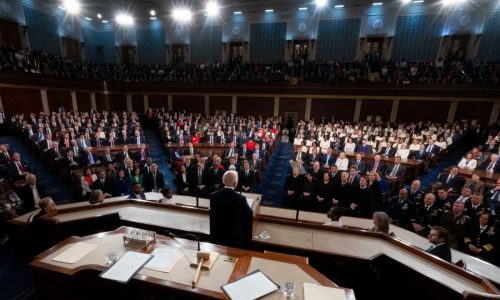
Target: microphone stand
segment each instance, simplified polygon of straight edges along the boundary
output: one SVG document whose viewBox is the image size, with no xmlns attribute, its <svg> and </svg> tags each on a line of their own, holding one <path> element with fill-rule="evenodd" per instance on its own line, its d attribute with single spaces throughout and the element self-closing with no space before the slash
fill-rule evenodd
<svg viewBox="0 0 500 300">
<path fill-rule="evenodd" d="M 199 192 L 197 189 L 196 194 L 196 207 L 199 208 Z"/>
<path fill-rule="evenodd" d="M 300 196 L 297 203 L 296 216 L 295 220 L 298 221 L 299 217 L 300 205 L 301 199 Z"/>
<path fill-rule="evenodd" d="M 165 234 L 171 237 L 178 243 L 183 247 L 185 246 L 177 240 L 177 238 L 186 237 L 190 237 L 194 238 L 197 242 L 197 251 L 200 251 L 201 247 L 200 246 L 200 241 L 198 237 L 194 234 L 190 233 L 187 234 L 177 235 L 174 234 L 168 230 L 165 230 L 164 233 Z"/>
</svg>

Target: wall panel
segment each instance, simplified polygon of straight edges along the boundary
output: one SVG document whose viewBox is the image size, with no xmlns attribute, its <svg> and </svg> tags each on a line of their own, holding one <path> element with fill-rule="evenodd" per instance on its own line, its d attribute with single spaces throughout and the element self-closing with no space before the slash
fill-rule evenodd
<svg viewBox="0 0 500 300">
<path fill-rule="evenodd" d="M 167 109 L 168 111 L 168 97 L 167 95 L 163 95 L 151 94 L 149 95 L 148 96 L 148 105 L 151 107 L 155 108 L 159 108 L 164 107 L 166 111 Z"/>
<path fill-rule="evenodd" d="M 450 105 L 450 101 L 428 101 L 411 100 L 407 101 L 400 101 L 398 110 L 397 121 L 407 122 L 426 121 L 432 121 L 441 122 L 446 121 Z"/>
<path fill-rule="evenodd" d="M 27 6 L 24 6 L 24 12 L 30 45 L 30 48 L 36 50 L 46 52 L 50 54 L 59 55 L 61 54 L 61 49 L 57 18 Z"/>
<path fill-rule="evenodd" d="M 132 97 L 132 110 L 139 113 L 143 113 L 144 111 L 144 99 L 143 94 L 133 94 Z"/>
<path fill-rule="evenodd" d="M 137 29 L 137 54 L 139 63 L 144 64 L 165 64 L 167 60 L 166 59 L 166 37 L 164 28 L 147 28 L 143 29 Z"/>
<path fill-rule="evenodd" d="M 47 92 L 47 96 L 49 108 L 50 111 L 58 111 L 58 110 L 60 106 L 64 107 L 65 111 L 70 111 L 74 108 L 72 106 L 71 95 L 69 91 L 60 91 L 48 90 Z"/>
<path fill-rule="evenodd" d="M 112 94 L 108 95 L 109 106 L 108 110 L 113 111 L 121 112 L 123 111 L 127 111 L 126 96 L 125 94 Z"/>
<path fill-rule="evenodd" d="M 7 114 L 12 113 L 28 113 L 33 112 L 37 113 L 43 111 L 43 107 L 41 99 L 40 90 L 34 89 L 1 88 L 0 91 L 1 96 L 4 110 Z"/>
<path fill-rule="evenodd" d="M 374 117 L 377 116 L 381 116 L 383 122 L 389 121 L 391 113 L 392 107 L 392 101 L 388 100 L 363 100 L 362 103 L 359 121 L 365 121 L 366 117 L 370 115 Z"/>
<path fill-rule="evenodd" d="M 232 105 L 232 97 L 228 96 L 210 96 L 209 101 L 209 110 L 210 114 L 215 114 L 215 111 L 226 111 L 227 116 L 231 113 Z"/>
<path fill-rule="evenodd" d="M 311 112 L 310 117 L 315 119 L 316 121 L 320 121 L 323 117 L 327 120 L 329 120 L 333 117 L 338 120 L 352 121 L 354 117 L 355 105 L 355 100 L 323 99 L 314 99 L 313 97 L 311 105 Z"/>
<path fill-rule="evenodd" d="M 272 22 L 270 23 L 258 23 L 250 24 L 250 61 L 258 63 L 273 63 L 284 59 L 286 39 L 287 29 L 287 22 Z"/>
<path fill-rule="evenodd" d="M 321 20 L 318 25 L 317 52 L 316 58 L 320 60 L 337 61 L 351 61 L 355 60 L 358 44 L 360 31 L 361 19 L 357 18 L 353 18 L 349 19 L 339 19 Z"/>
<path fill-rule="evenodd" d="M 89 112 L 91 108 L 90 99 L 90 95 L 89 93 L 77 92 L 76 94 L 77 100 L 78 110 L 82 112 Z"/>
<path fill-rule="evenodd" d="M 299 120 L 304 120 L 305 115 L 306 99 L 304 98 L 283 98 L 285 97 L 279 99 L 279 115 L 283 117 L 284 120 L 287 120 L 288 116 L 287 112 L 298 112 L 299 114 Z"/>
<path fill-rule="evenodd" d="M 237 106 L 237 115 L 251 115 L 256 116 L 260 115 L 263 117 L 269 117 L 273 116 L 274 104 L 274 99 L 270 97 L 238 97 Z"/>
<path fill-rule="evenodd" d="M 455 116 L 455 120 L 468 119 L 476 119 L 480 120 L 484 124 L 489 120 L 491 112 L 493 108 L 493 102 L 488 102 L 466 101 L 460 101 L 458 104 Z"/>
<path fill-rule="evenodd" d="M 109 109 L 108 110 L 107 96 L 103 94 L 97 93 L 95 94 L 96 102 L 96 107 L 97 111 L 101 111 L 105 110 L 108 111 Z"/>
<path fill-rule="evenodd" d="M 204 111 L 204 97 L 202 96 L 194 96 L 174 95 L 173 98 L 173 110 L 176 111 L 181 111 L 186 110 L 186 112 L 191 113 L 203 113 Z"/>
</svg>

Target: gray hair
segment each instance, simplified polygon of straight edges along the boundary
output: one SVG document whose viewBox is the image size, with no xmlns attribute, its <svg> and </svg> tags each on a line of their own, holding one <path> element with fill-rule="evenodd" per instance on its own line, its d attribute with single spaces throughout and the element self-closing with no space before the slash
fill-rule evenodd
<svg viewBox="0 0 500 300">
<path fill-rule="evenodd" d="M 236 186 L 238 182 L 238 173 L 235 171 L 231 170 L 225 172 L 222 179 L 224 185 L 230 187 L 236 187 Z"/>
</svg>

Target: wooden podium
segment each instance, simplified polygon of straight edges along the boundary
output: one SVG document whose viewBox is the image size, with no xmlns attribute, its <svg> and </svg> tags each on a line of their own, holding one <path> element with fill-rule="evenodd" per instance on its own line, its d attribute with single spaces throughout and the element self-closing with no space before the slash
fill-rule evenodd
<svg viewBox="0 0 500 300">
<path fill-rule="evenodd" d="M 202 271 L 197 288 L 190 287 L 196 269 L 191 267 L 187 257 L 196 257 L 196 243 L 190 240 L 178 239 L 182 246 L 170 237 L 157 236 L 157 241 L 146 249 L 139 246 L 126 246 L 123 242 L 123 236 L 129 228 L 121 227 L 114 231 L 82 237 L 71 237 L 39 255 L 30 265 L 34 270 L 39 299 L 117 299 L 190 299 L 227 299 L 220 286 L 238 279 L 255 270 L 260 270 L 282 287 L 288 280 L 296 283 L 296 294 L 294 299 L 303 299 L 303 283 L 307 282 L 328 287 L 337 287 L 333 282 L 308 265 L 307 258 L 277 253 L 264 253 L 220 246 L 208 243 L 201 243 L 201 250 L 206 251 L 213 251 L 221 254 L 210 271 Z M 134 251 L 150 253 L 157 247 L 172 248 L 181 248 L 186 258 L 180 259 L 169 273 L 165 273 L 143 268 L 126 284 L 122 284 L 102 279 L 98 275 L 107 268 L 106 257 L 110 252 L 115 252 L 119 258 L 127 251 Z M 72 265 L 51 260 L 76 242 L 82 242 L 98 245 L 96 249 Z M 283 299 L 282 289 L 268 295 L 263 299 Z M 355 299 L 353 290 L 345 289 L 347 299 Z"/>
</svg>

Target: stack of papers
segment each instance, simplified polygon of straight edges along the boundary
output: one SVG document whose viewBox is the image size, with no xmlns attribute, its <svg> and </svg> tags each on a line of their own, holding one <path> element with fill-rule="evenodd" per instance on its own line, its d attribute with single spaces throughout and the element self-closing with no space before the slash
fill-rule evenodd
<svg viewBox="0 0 500 300">
<path fill-rule="evenodd" d="M 225 285 L 221 287 L 231 300 L 252 300 L 257 299 L 275 291 L 279 289 L 279 285 L 273 282 L 272 280 L 259 270 L 257 270 L 231 283 Z"/>
<path fill-rule="evenodd" d="M 101 277 L 107 279 L 117 281 L 123 283 L 127 283 L 152 257 L 152 255 L 143 253 L 129 251 L 124 254 L 117 262 L 106 271 L 100 274 Z"/>
<path fill-rule="evenodd" d="M 178 260 L 183 258 L 182 252 L 177 249 L 163 248 L 157 248 L 151 253 L 153 257 L 145 266 L 145 268 L 166 273 L 170 272 L 173 268 Z"/>
<path fill-rule="evenodd" d="M 96 249 L 99 246 L 96 244 L 91 244 L 80 242 L 78 242 L 73 244 L 64 251 L 52 259 L 52 261 L 60 262 L 65 263 L 72 264 L 77 262 L 84 257 Z"/>
<path fill-rule="evenodd" d="M 318 285 L 309 283 L 304 283 L 304 299 L 307 300 L 346 300 L 345 291 L 342 289 L 323 286 Z"/>
</svg>

